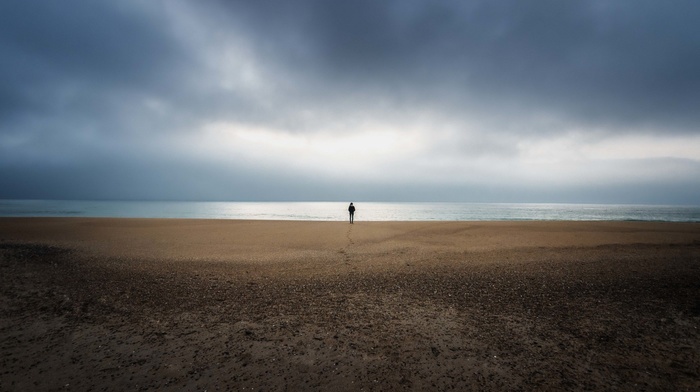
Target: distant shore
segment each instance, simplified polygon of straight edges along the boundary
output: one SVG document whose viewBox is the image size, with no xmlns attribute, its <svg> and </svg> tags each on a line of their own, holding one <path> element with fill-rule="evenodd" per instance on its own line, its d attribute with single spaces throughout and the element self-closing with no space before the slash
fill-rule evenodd
<svg viewBox="0 0 700 392">
<path fill-rule="evenodd" d="M 700 223 L 527 221 L 473 222 L 355 222 L 162 219 L 62 218 L 0 218 L 0 391 L 76 389 L 81 390 L 219 390 L 249 388 L 256 390 L 583 390 L 698 390 L 700 385 Z"/>
</svg>

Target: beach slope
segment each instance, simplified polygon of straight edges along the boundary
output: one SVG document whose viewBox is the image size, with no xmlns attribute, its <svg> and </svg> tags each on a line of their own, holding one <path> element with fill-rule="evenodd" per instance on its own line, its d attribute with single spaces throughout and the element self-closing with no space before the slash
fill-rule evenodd
<svg viewBox="0 0 700 392">
<path fill-rule="evenodd" d="M 700 381 L 700 224 L 635 222 L 356 222 L 244 221 L 153 219 L 1 218 L 0 223 L 0 391 L 79 389 L 83 390 L 371 390 L 699 390 Z"/>
</svg>

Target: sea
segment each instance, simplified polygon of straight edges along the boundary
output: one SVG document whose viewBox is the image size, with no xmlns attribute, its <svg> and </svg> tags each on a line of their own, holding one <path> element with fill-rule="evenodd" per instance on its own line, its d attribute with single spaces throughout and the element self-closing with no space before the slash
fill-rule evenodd
<svg viewBox="0 0 700 392">
<path fill-rule="evenodd" d="M 355 202 L 356 209 L 355 220 L 359 221 L 647 221 L 670 222 L 700 222 L 700 206 L 604 204 L 516 203 L 460 203 L 438 202 Z M 162 201 L 91 201 L 69 200 L 0 200 L 0 217 L 101 217 L 124 218 L 177 218 L 200 219 L 278 220 L 329 221 L 342 221 L 347 219 L 348 202 L 211 202 L 189 201 L 184 202 Z"/>
</svg>

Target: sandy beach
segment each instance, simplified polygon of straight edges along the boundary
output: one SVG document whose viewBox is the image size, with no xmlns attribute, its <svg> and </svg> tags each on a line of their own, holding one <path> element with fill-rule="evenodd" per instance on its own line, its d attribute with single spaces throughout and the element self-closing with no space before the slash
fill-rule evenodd
<svg viewBox="0 0 700 392">
<path fill-rule="evenodd" d="M 357 222 L 353 225 L 341 222 L 47 218 L 1 218 L 0 223 L 0 391 L 105 390 L 281 390 L 387 391 L 402 390 L 700 390 L 700 224 L 633 222 Z"/>
</svg>

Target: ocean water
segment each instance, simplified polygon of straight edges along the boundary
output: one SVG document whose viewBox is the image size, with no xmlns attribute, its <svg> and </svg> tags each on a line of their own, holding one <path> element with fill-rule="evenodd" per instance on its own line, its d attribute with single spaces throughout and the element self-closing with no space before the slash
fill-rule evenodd
<svg viewBox="0 0 700 392">
<path fill-rule="evenodd" d="M 643 221 L 700 222 L 700 206 L 628 205 L 576 204 L 484 203 L 430 203 L 356 202 L 355 221 L 493 221 L 497 220 L 514 221 L 560 220 L 567 221 Z M 93 201 L 39 200 L 0 200 L 0 216 L 7 217 L 103 217 L 230 219 L 340 221 L 346 220 L 348 203 L 342 202 L 173 202 L 151 201 Z"/>
</svg>

